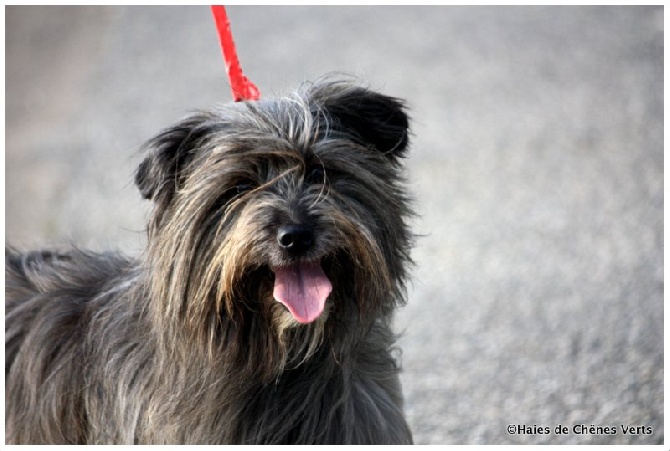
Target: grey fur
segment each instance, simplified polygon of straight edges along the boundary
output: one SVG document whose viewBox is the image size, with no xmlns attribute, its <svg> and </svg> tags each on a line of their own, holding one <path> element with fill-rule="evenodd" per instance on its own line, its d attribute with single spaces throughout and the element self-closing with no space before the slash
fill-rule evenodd
<svg viewBox="0 0 670 451">
<path fill-rule="evenodd" d="M 6 250 L 6 439 L 8 443 L 93 444 L 351 443 L 404 444 L 413 442 L 403 412 L 391 320 L 393 309 L 403 303 L 412 237 L 406 222 L 411 214 L 399 164 L 408 144 L 408 123 L 402 102 L 347 82 L 327 80 L 307 86 L 291 97 L 225 105 L 217 111 L 197 113 L 164 131 L 147 144 L 147 155 L 135 176 L 142 195 L 154 202 L 147 253 L 137 261 L 114 254 L 94 254 L 81 251 L 20 253 Z M 320 261 L 333 286 L 325 312 L 311 324 L 299 324 L 272 296 L 272 271 L 268 268 L 297 261 Z M 277 247 L 276 232 L 280 224 L 304 222 L 314 231 L 315 244 L 305 255 L 289 256 Z"/>
</svg>

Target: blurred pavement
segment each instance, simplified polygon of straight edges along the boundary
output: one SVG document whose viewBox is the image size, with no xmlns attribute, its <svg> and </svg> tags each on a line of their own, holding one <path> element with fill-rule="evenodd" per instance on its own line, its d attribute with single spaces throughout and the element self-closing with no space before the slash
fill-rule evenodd
<svg viewBox="0 0 670 451">
<path fill-rule="evenodd" d="M 407 100 L 412 112 L 414 137 L 407 171 L 419 215 L 414 229 L 421 236 L 414 254 L 416 265 L 408 306 L 398 313 L 407 414 L 418 444 L 662 444 L 663 440 L 663 7 L 506 7 L 235 7 L 228 8 L 242 66 L 264 96 L 288 92 L 302 82 L 332 71 L 357 74 L 375 88 Z M 141 143 L 188 112 L 231 99 L 209 7 L 6 7 L 6 198 L 6 243 L 27 247 L 73 243 L 95 249 L 120 248 L 135 255 L 144 247 L 144 225 L 148 209 L 132 183 Z M 575 434 L 573 425 L 615 426 L 616 435 Z M 509 434 L 508 425 L 551 427 L 550 434 Z M 620 425 L 650 426 L 652 434 L 625 435 Z M 553 433 L 558 424 L 571 428 L 568 434 Z"/>
</svg>

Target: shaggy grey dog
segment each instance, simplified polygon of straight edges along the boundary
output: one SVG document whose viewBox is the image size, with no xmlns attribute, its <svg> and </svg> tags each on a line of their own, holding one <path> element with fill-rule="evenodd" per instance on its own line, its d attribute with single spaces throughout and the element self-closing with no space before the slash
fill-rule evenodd
<svg viewBox="0 0 670 451">
<path fill-rule="evenodd" d="M 408 119 L 401 101 L 343 81 L 328 80 L 304 87 L 292 97 L 228 104 L 216 111 L 197 113 L 159 134 L 146 145 L 146 156 L 135 176 L 142 195 L 155 206 L 148 228 L 148 249 L 140 260 L 81 251 L 20 253 L 6 249 L 6 437 L 8 443 L 91 444 L 265 444 L 407 444 L 413 441 L 402 411 L 402 396 L 390 323 L 395 306 L 403 304 L 412 237 L 407 222 L 411 212 L 403 183 L 401 162 L 408 144 Z"/>
</svg>

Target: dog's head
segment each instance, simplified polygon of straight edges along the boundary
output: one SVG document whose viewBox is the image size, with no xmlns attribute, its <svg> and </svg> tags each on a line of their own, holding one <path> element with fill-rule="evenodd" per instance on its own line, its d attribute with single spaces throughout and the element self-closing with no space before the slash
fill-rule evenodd
<svg viewBox="0 0 670 451">
<path fill-rule="evenodd" d="M 401 175 L 401 160 L 408 145 L 408 119 L 401 101 L 345 82 L 330 81 L 308 86 L 292 97 L 228 104 L 215 111 L 195 114 L 159 134 L 148 143 L 148 154 L 136 173 L 136 182 L 143 196 L 155 202 L 149 233 L 149 259 L 152 266 L 154 297 L 162 300 L 161 313 L 166 320 L 176 320 L 190 327 L 210 330 L 226 318 L 237 324 L 262 321 L 277 325 L 281 331 L 309 323 L 371 321 L 390 312 L 403 298 L 404 280 L 411 238 L 407 223 L 410 210 Z"/>
</svg>

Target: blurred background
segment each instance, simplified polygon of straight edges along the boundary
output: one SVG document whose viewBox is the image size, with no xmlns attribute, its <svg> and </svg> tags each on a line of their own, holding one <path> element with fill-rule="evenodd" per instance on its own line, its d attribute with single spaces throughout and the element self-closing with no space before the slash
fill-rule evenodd
<svg viewBox="0 0 670 451">
<path fill-rule="evenodd" d="M 265 96 L 287 93 L 303 82 L 333 71 L 355 74 L 374 88 L 407 100 L 413 121 L 413 144 L 406 171 L 419 216 L 413 223 L 418 239 L 408 305 L 397 314 L 407 415 L 418 444 L 663 444 L 663 7 L 256 7 L 230 6 L 228 10 L 243 69 Z M 73 244 L 94 249 L 118 248 L 137 256 L 145 244 L 144 226 L 149 209 L 133 185 L 133 172 L 140 160 L 140 144 L 190 111 L 229 101 L 231 97 L 209 7 L 9 7 L 5 7 L 6 68 L 5 242 L 24 248 Z M 615 426 L 617 435 L 575 434 L 573 425 Z M 548 426 L 552 433 L 511 435 L 507 425 Z M 621 426 L 650 426 L 652 434 L 624 435 Z M 570 434 L 553 434 L 558 424 L 570 427 Z"/>
</svg>

